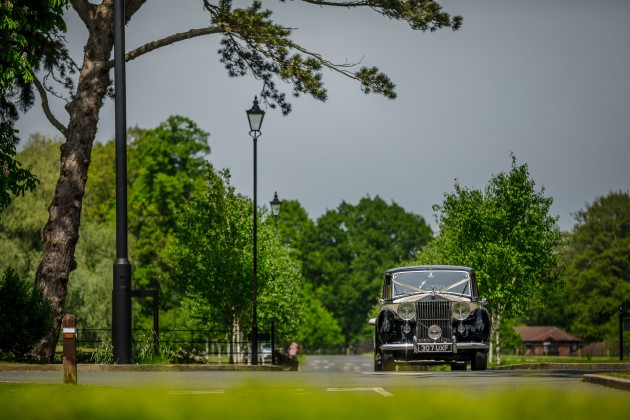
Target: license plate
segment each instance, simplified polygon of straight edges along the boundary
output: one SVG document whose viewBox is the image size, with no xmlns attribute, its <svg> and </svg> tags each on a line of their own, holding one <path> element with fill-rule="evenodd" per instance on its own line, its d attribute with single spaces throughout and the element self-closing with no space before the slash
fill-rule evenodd
<svg viewBox="0 0 630 420">
<path fill-rule="evenodd" d="M 448 343 L 429 343 L 425 344 L 418 344 L 418 352 L 452 352 L 452 344 Z"/>
</svg>

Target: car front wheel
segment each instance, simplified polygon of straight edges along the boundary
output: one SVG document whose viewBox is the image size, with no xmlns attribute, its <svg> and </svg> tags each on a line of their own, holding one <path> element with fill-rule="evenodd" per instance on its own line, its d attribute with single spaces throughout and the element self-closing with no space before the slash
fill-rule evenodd
<svg viewBox="0 0 630 420">
<path fill-rule="evenodd" d="M 488 359 L 486 351 L 476 351 L 472 354 L 471 361 L 471 370 L 486 370 L 487 368 Z"/>
<path fill-rule="evenodd" d="M 382 354 L 382 360 L 381 358 L 382 366 L 382 370 L 385 371 L 394 371 L 395 369 L 394 357 L 393 354 L 383 351 Z"/>
</svg>

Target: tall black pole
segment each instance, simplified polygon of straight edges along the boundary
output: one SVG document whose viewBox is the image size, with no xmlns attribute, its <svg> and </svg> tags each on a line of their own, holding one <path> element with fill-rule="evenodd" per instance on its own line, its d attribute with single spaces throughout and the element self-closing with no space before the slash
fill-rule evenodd
<svg viewBox="0 0 630 420">
<path fill-rule="evenodd" d="M 121 364 L 132 364 L 131 349 L 131 266 L 128 260 L 127 225 L 127 169 L 126 146 L 126 118 L 125 43 L 124 19 L 125 13 L 124 0 L 114 0 L 114 49 L 115 71 L 115 129 L 116 151 L 116 259 L 113 270 L 112 313 L 112 335 L 114 363 Z"/>
<path fill-rule="evenodd" d="M 252 337 L 252 365 L 258 365 L 258 335 L 257 312 L 257 142 L 258 132 L 254 131 L 252 136 L 253 138 L 254 180 L 253 195 L 253 272 L 252 276 L 253 290 L 253 314 Z"/>
</svg>

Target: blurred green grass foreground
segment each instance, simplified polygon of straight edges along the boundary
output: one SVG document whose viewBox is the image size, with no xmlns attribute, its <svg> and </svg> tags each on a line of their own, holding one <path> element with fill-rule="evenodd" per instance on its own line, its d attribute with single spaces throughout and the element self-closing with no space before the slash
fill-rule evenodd
<svg viewBox="0 0 630 420">
<path fill-rule="evenodd" d="M 417 391 L 406 389 L 368 389 L 351 392 L 293 387 L 269 387 L 257 383 L 222 391 L 200 391 L 170 390 L 166 388 L 123 388 L 45 384 L 18 384 L 0 383 L 0 412 L 3 419 L 193 419 L 315 419 L 322 420 L 345 419 L 403 419 L 466 418 L 472 417 L 485 420 L 494 419 L 599 419 L 627 419 L 630 412 L 630 395 L 570 394 L 559 390 L 542 392 L 532 389 L 521 389 L 508 392 L 482 393 L 473 398 L 469 392 L 464 395 L 454 391 Z"/>
</svg>

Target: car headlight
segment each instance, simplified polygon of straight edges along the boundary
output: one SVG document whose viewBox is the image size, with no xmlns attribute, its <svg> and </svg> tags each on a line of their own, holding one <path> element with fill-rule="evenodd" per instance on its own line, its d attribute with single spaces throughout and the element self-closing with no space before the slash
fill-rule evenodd
<svg viewBox="0 0 630 420">
<path fill-rule="evenodd" d="M 451 311 L 452 317 L 460 321 L 465 319 L 471 314 L 472 308 L 469 302 L 460 301 L 462 302 L 455 302 L 452 304 Z"/>
<path fill-rule="evenodd" d="M 415 303 L 409 302 L 405 302 L 398 305 L 397 313 L 400 318 L 405 321 L 409 321 L 415 318 L 416 314 L 416 308 Z"/>
<path fill-rule="evenodd" d="M 430 339 L 435 340 L 439 339 L 442 335 L 442 329 L 437 325 L 431 325 L 428 329 L 428 335 Z"/>
</svg>

